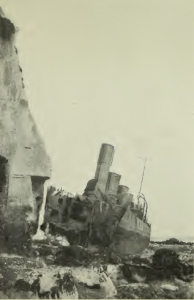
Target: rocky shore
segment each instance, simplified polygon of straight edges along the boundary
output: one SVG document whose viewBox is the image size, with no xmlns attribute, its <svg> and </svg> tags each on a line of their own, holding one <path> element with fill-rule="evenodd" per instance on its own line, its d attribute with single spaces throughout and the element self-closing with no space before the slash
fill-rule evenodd
<svg viewBox="0 0 194 300">
<path fill-rule="evenodd" d="M 115 151 L 113 146 L 109 144 L 102 144 L 97 165 L 94 179 L 89 180 L 83 194 L 72 198 L 69 193 L 65 194 L 62 189 L 55 192 L 52 186 L 45 193 L 52 171 L 51 161 L 48 155 L 44 144 L 29 107 L 25 90 L 22 71 L 18 58 L 18 51 L 14 44 L 16 33 L 19 29 L 5 17 L 0 7 L 0 113 L 1 117 L 0 180 L 0 223 L 1 227 L 0 240 L 0 299 L 108 299 L 112 298 L 123 299 L 136 299 L 140 298 L 149 299 L 176 299 L 190 299 L 194 297 L 193 290 L 193 260 L 194 254 L 193 245 L 178 244 L 171 241 L 165 245 L 158 243 L 150 243 L 149 247 L 140 255 L 124 255 L 128 253 L 135 253 L 140 252 L 147 247 L 150 240 L 151 226 L 147 217 L 148 204 L 143 194 L 139 192 L 138 199 L 143 200 L 143 205 L 135 204 L 127 186 L 120 185 L 121 174 L 110 172 Z M 123 226 L 117 235 L 115 245 L 111 251 L 109 246 L 113 246 L 112 237 L 123 220 Z M 139 233 L 138 238 L 130 241 L 131 233 Z M 120 257 L 114 253 L 118 246 Z M 95 244 L 99 244 L 99 249 L 94 248 Z M 129 219 L 131 227 L 128 231 Z M 97 242 L 92 244 L 92 240 Z"/>
<path fill-rule="evenodd" d="M 129 299 L 190 299 L 194 298 L 193 287 L 194 280 L 193 275 L 193 266 L 194 250 L 192 245 L 172 245 L 152 244 L 140 255 L 131 255 L 127 257 L 118 257 L 109 251 L 100 252 L 92 252 L 80 246 L 62 246 L 60 242 L 46 241 L 34 241 L 33 244 L 24 246 L 19 252 L 15 248 L 15 253 L 0 253 L 0 298 L 35 299 L 39 298 L 52 299 L 101 299 L 106 298 Z"/>
</svg>

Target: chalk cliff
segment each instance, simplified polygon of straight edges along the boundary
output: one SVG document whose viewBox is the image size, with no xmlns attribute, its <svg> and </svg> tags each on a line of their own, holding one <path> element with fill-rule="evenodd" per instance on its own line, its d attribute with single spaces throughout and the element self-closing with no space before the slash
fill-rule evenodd
<svg viewBox="0 0 194 300">
<path fill-rule="evenodd" d="M 32 222 L 37 225 L 38 215 L 43 198 L 44 183 L 51 175 L 51 165 L 49 157 L 46 152 L 44 143 L 39 133 L 29 108 L 25 93 L 21 67 L 19 66 L 18 53 L 14 43 L 16 32 L 14 24 L 4 16 L 3 12 L 0 8 L 0 207 L 1 239 L 11 240 L 21 236 L 25 236 L 24 232 L 28 232 L 30 222 Z"/>
</svg>

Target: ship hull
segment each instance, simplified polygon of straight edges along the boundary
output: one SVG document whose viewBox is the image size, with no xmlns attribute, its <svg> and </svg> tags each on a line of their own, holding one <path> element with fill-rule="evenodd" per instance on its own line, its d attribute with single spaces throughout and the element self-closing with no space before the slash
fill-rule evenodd
<svg viewBox="0 0 194 300">
<path fill-rule="evenodd" d="M 124 228 L 119 226 L 113 236 L 113 242 L 110 247 L 116 253 L 123 255 L 138 254 L 143 252 L 149 245 L 150 240 L 150 236 L 145 235 L 142 233 L 136 231 L 130 230 L 128 230 Z"/>
<path fill-rule="evenodd" d="M 110 205 L 103 201 L 95 200 L 90 206 L 90 210 L 87 202 L 75 200 L 71 205 L 71 209 L 69 215 L 65 217 L 67 221 L 60 223 L 58 221 L 58 215 L 56 216 L 57 220 L 49 220 L 51 231 L 59 233 L 66 236 L 71 245 L 75 244 L 90 248 L 89 245 L 95 248 L 109 248 L 119 255 L 124 255 L 137 254 L 143 252 L 143 250 L 149 246 L 151 227 L 149 224 L 140 219 L 131 211 L 129 207 L 126 210 L 125 206 L 114 204 Z M 86 206 L 87 210 L 83 210 Z M 84 212 L 86 217 L 88 218 L 84 218 Z"/>
</svg>

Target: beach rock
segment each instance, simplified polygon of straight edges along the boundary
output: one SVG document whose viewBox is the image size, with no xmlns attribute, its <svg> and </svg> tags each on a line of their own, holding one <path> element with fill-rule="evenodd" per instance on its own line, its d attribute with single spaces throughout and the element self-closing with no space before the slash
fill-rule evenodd
<svg viewBox="0 0 194 300">
<path fill-rule="evenodd" d="M 161 288 L 166 290 L 173 291 L 177 291 L 179 288 L 178 287 L 171 284 L 164 284 L 160 286 L 162 287 Z"/>
<path fill-rule="evenodd" d="M 114 284 L 111 279 L 104 271 L 103 267 L 91 266 L 90 268 L 86 268 L 82 267 L 78 268 L 72 268 L 72 272 L 73 276 L 78 284 L 78 287 L 79 297 L 84 298 L 102 299 L 105 298 L 114 298 L 117 293 L 117 291 Z"/>
<path fill-rule="evenodd" d="M 10 280 L 8 280 L 5 278 L 1 278 L 0 281 L 0 291 L 4 293 L 8 292 L 6 291 L 8 290 L 12 287 L 14 283 Z"/>
<path fill-rule="evenodd" d="M 194 255 L 193 253 L 189 251 L 190 252 L 183 252 L 179 253 L 179 258 L 181 262 L 189 264 L 193 264 L 194 260 Z"/>
<path fill-rule="evenodd" d="M 194 285 L 194 281 L 191 282 L 191 283 L 187 285 L 187 290 L 185 292 L 186 298 L 189 299 L 194 299 L 194 287 L 193 289 Z"/>
<path fill-rule="evenodd" d="M 174 250 L 166 248 L 162 248 L 156 250 L 153 256 L 153 261 L 152 266 L 156 269 L 163 269 L 176 268 L 180 263 L 180 259 L 179 261 L 178 254 Z"/>
<path fill-rule="evenodd" d="M 153 270 L 149 267 L 145 265 L 137 265 L 127 264 L 123 264 L 123 266 L 121 266 L 122 271 L 124 276 L 127 280 L 130 283 L 141 282 L 145 282 L 149 280 L 152 276 L 152 274 Z"/>
<path fill-rule="evenodd" d="M 119 281 L 124 280 L 124 278 L 122 270 L 122 265 L 120 264 L 116 265 L 110 264 L 107 265 L 107 269 L 106 271 L 107 275 L 111 278 L 111 280 L 115 283 Z"/>
<path fill-rule="evenodd" d="M 185 282 L 182 280 L 175 278 L 174 280 L 174 284 L 179 287 L 179 299 L 194 299 L 194 281 L 189 282 Z"/>
<path fill-rule="evenodd" d="M 130 287 L 134 289 L 147 288 L 149 288 L 149 285 L 144 283 L 133 283 L 129 285 L 131 286 Z"/>
<path fill-rule="evenodd" d="M 31 292 L 21 291 L 17 291 L 13 288 L 10 288 L 6 293 L 7 299 L 37 299 L 37 296 L 33 295 Z"/>
<path fill-rule="evenodd" d="M 144 265 L 151 266 L 152 262 L 152 255 L 149 253 L 145 253 L 141 255 L 131 255 L 125 258 L 124 262 L 127 263 L 129 263 L 137 265 Z"/>
<path fill-rule="evenodd" d="M 55 264 L 63 266 L 80 266 L 84 264 L 89 264 L 89 261 L 90 263 L 92 257 L 88 250 L 83 247 L 74 245 L 76 246 L 74 246 L 60 247 L 59 251 L 56 253 Z"/>
<path fill-rule="evenodd" d="M 0 299 L 8 299 L 8 296 L 1 291 L 0 292 Z"/>
<path fill-rule="evenodd" d="M 59 235 L 56 237 L 56 241 L 57 241 L 63 246 L 69 246 L 70 245 L 66 238 L 67 237 L 64 237 Z"/>
<path fill-rule="evenodd" d="M 99 279 L 99 274 L 97 270 L 96 270 L 92 267 L 87 268 L 83 267 L 76 267 L 72 268 L 72 272 L 74 279 L 75 277 L 76 282 L 80 283 L 88 287 L 92 287 L 100 284 Z"/>
<path fill-rule="evenodd" d="M 118 293 L 117 296 L 118 299 L 147 299 L 152 298 L 150 299 L 155 299 L 157 298 L 157 294 L 155 290 L 148 284 L 142 283 L 129 283 L 131 284 L 126 284 L 118 285 L 117 288 Z"/>
<path fill-rule="evenodd" d="M 152 266 L 155 272 L 155 275 L 158 276 L 158 279 L 162 279 L 167 278 L 165 279 L 171 278 L 174 276 L 178 276 L 180 273 L 181 267 L 181 263 L 178 256 L 177 252 L 171 249 L 166 248 L 162 248 L 156 250 L 153 256 L 153 259 Z"/>
<path fill-rule="evenodd" d="M 181 263 L 180 267 L 180 271 L 178 275 L 177 273 L 177 278 L 181 279 L 186 282 L 191 282 L 194 278 L 194 266 L 189 264 L 190 265 Z"/>
<path fill-rule="evenodd" d="M 116 264 L 120 264 L 122 261 L 122 259 L 117 255 L 113 252 L 109 252 L 108 254 L 107 252 L 107 257 L 108 255 L 107 259 L 108 263 L 118 265 Z"/>
<path fill-rule="evenodd" d="M 14 288 L 18 291 L 27 291 L 27 292 L 31 290 L 31 285 L 23 279 L 18 279 L 15 283 Z"/>
<path fill-rule="evenodd" d="M 104 291 L 105 292 L 106 298 L 115 298 L 116 294 L 117 296 L 117 291 L 112 281 L 108 275 L 102 270 L 100 270 L 100 277 L 99 279 L 101 287 Z"/>
<path fill-rule="evenodd" d="M 45 257 L 45 261 L 49 264 L 51 263 L 52 264 L 54 260 L 54 256 L 53 255 L 49 255 Z"/>
</svg>

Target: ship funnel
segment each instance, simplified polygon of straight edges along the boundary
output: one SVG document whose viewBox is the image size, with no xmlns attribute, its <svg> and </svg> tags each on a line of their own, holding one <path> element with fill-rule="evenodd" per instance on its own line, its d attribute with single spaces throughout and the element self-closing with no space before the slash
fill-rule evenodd
<svg viewBox="0 0 194 300">
<path fill-rule="evenodd" d="M 118 204 L 123 205 L 121 206 L 126 206 L 130 205 L 133 200 L 133 195 L 129 193 L 124 192 L 118 195 Z"/>
<path fill-rule="evenodd" d="M 114 148 L 112 145 L 108 144 L 102 144 L 99 155 L 96 171 L 95 176 L 96 181 L 97 179 L 98 185 L 102 193 L 105 193 L 106 189 L 107 182 L 110 166 L 112 165 L 114 153 Z"/>
<path fill-rule="evenodd" d="M 116 196 L 121 177 L 122 176 L 116 173 L 110 172 L 109 173 L 107 183 L 106 190 L 106 194 L 110 195 L 114 195 Z"/>
<path fill-rule="evenodd" d="M 119 185 L 118 187 L 117 194 L 126 193 L 128 193 L 129 189 L 129 187 L 123 185 Z"/>
</svg>

